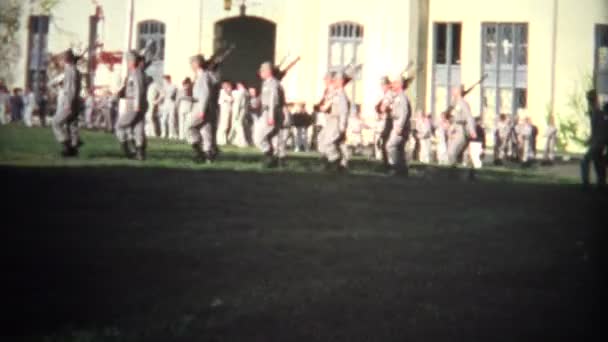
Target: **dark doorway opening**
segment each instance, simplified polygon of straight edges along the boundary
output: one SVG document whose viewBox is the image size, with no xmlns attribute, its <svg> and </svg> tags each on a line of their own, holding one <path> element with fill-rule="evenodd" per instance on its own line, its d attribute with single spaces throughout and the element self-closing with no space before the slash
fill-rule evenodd
<svg viewBox="0 0 608 342">
<path fill-rule="evenodd" d="M 233 44 L 237 47 L 221 66 L 220 73 L 222 79 L 233 81 L 241 80 L 245 82 L 247 86 L 258 86 L 259 82 L 257 75 L 257 71 L 261 63 L 268 61 L 274 62 L 276 33 L 276 25 L 272 22 L 259 17 L 243 16 L 239 16 L 218 21 L 215 25 L 215 31 L 214 50 L 216 51 L 221 48 L 227 48 Z"/>
</svg>

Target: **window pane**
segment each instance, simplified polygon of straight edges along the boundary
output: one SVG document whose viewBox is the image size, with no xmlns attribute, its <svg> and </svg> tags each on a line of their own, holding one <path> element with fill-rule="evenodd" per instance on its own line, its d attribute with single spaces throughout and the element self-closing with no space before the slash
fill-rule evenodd
<svg viewBox="0 0 608 342">
<path fill-rule="evenodd" d="M 165 26 L 164 24 L 160 24 L 161 32 L 163 34 L 165 34 Z"/>
<path fill-rule="evenodd" d="M 345 43 L 344 46 L 344 64 L 348 64 L 352 62 L 354 62 L 354 43 Z"/>
<path fill-rule="evenodd" d="M 500 36 L 499 43 L 499 63 L 502 65 L 511 65 L 512 63 L 514 44 L 513 29 L 513 25 L 509 24 L 501 24 L 499 27 Z"/>
<path fill-rule="evenodd" d="M 597 38 L 598 43 L 597 50 L 598 71 L 608 71 L 608 25 L 602 25 L 597 27 L 597 34 L 599 35 Z"/>
<path fill-rule="evenodd" d="M 527 24 L 519 24 L 521 25 L 516 25 L 517 31 L 518 44 L 518 48 L 516 57 L 516 61 L 518 65 L 523 66 L 527 66 L 528 43 L 528 33 Z"/>
<path fill-rule="evenodd" d="M 361 27 L 357 25 L 356 28 L 355 33 L 356 37 L 359 37 L 357 38 L 361 37 L 362 33 L 361 31 Z"/>
<path fill-rule="evenodd" d="M 333 67 L 340 66 L 341 64 L 341 46 L 339 43 L 335 42 L 331 45 L 330 50 L 330 65 Z"/>
<path fill-rule="evenodd" d="M 330 37 L 334 37 L 336 34 L 336 30 L 335 25 L 331 25 L 330 28 Z"/>
<path fill-rule="evenodd" d="M 484 64 L 489 65 L 495 65 L 497 60 L 497 54 L 498 50 L 497 43 L 497 28 L 493 23 L 488 25 L 484 25 L 484 38 L 485 38 L 483 55 L 484 57 Z"/>
<path fill-rule="evenodd" d="M 436 45 L 435 58 L 436 64 L 446 64 L 447 56 L 447 24 L 436 24 Z"/>
<path fill-rule="evenodd" d="M 451 43 L 452 47 L 450 63 L 454 65 L 459 65 L 460 63 L 461 38 L 461 33 L 462 25 L 458 23 L 452 24 L 451 37 Z"/>
<path fill-rule="evenodd" d="M 447 87 L 442 87 L 436 86 L 438 87 L 435 87 L 434 98 L 435 96 L 434 102 L 435 113 L 440 113 L 444 111 L 447 107 L 448 105 L 448 92 Z"/>
<path fill-rule="evenodd" d="M 520 109 L 524 109 L 527 108 L 527 89 L 516 89 L 515 93 L 516 95 L 515 103 L 516 107 L 516 110 Z"/>
<path fill-rule="evenodd" d="M 160 43 L 160 59 L 163 60 L 164 60 L 165 52 L 165 39 L 163 38 L 161 38 Z"/>
<path fill-rule="evenodd" d="M 490 117 L 495 117 L 497 116 L 496 109 L 496 92 L 495 88 L 484 88 L 483 91 L 483 105 L 482 103 L 483 108 L 482 109 L 485 114 Z"/>
<path fill-rule="evenodd" d="M 511 89 L 505 88 L 501 88 L 499 93 L 500 99 L 500 108 L 499 108 L 501 115 L 502 113 L 509 114 L 516 114 L 514 113 L 513 112 L 513 90 Z"/>
</svg>

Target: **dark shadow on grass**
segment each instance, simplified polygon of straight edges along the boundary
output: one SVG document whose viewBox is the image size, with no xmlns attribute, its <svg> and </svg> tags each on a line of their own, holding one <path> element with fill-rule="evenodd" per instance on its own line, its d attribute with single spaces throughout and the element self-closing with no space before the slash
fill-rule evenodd
<svg viewBox="0 0 608 342">
<path fill-rule="evenodd" d="M 522 341 L 584 339 L 602 330 L 606 260 L 606 199 L 567 185 L 494 181 L 451 181 L 445 174 L 455 170 L 415 166 L 412 179 L 406 180 L 355 174 L 347 176 L 285 171 L 265 172 L 198 169 L 111 167 L 29 168 L 0 166 L 4 196 L 12 201 L 5 213 L 3 259 L 6 263 L 4 284 L 9 286 L 4 307 L 11 317 L 4 332 L 8 336 L 47 336 L 87 330 L 101 335 L 118 331 L 126 340 L 269 341 L 344 341 L 513 340 Z M 314 164 L 314 157 L 304 157 L 300 162 Z M 426 172 L 433 173 L 430 181 L 421 181 Z"/>
</svg>

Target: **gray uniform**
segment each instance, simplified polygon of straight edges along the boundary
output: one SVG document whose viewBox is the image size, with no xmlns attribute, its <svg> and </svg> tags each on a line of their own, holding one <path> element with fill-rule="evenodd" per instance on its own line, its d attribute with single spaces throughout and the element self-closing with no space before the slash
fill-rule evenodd
<svg viewBox="0 0 608 342">
<path fill-rule="evenodd" d="M 550 124 L 549 124 L 545 133 L 546 141 L 545 149 L 544 154 L 544 159 L 549 161 L 553 161 L 555 157 L 555 152 L 557 140 L 557 129 L 554 125 Z"/>
<path fill-rule="evenodd" d="M 58 108 L 52 124 L 54 134 L 58 142 L 63 143 L 70 141 L 72 146 L 76 146 L 79 140 L 78 125 L 78 118 L 80 103 L 79 96 L 81 88 L 81 74 L 73 64 L 65 63 L 62 92 L 62 97 L 57 104 Z"/>
<path fill-rule="evenodd" d="M 320 135 L 320 150 L 330 163 L 339 161 L 342 166 L 346 167 L 348 163 L 345 141 L 348 118 L 350 111 L 350 102 L 343 88 L 333 92 L 331 103 L 331 111 L 325 115 L 325 123 Z"/>
<path fill-rule="evenodd" d="M 408 99 L 404 91 L 402 91 L 394 95 L 391 106 L 390 119 L 392 123 L 392 128 L 389 134 L 386 144 L 387 155 L 389 164 L 394 170 L 401 171 L 405 170 L 407 166 L 405 156 L 405 144 L 409 136 L 411 115 L 411 107 Z"/>
<path fill-rule="evenodd" d="M 590 110 L 591 122 L 591 137 L 588 149 L 581 162 L 581 177 L 584 185 L 589 185 L 589 164 L 593 161 L 598 186 L 605 187 L 606 183 L 606 159 L 604 153 L 605 149 L 608 148 L 608 112 L 594 108 Z"/>
<path fill-rule="evenodd" d="M 188 133 L 188 140 L 191 145 L 202 144 L 202 150 L 206 153 L 211 153 L 213 149 L 213 121 L 210 104 L 211 92 L 214 86 L 217 82 L 215 75 L 208 71 L 198 70 L 193 86 L 192 93 L 194 102 L 189 116 Z"/>
<path fill-rule="evenodd" d="M 261 107 L 261 112 L 259 117 L 255 126 L 254 139 L 256 145 L 264 154 L 276 156 L 277 152 L 273 146 L 273 142 L 283 124 L 283 120 L 284 96 L 279 81 L 274 78 L 269 78 L 262 83 L 262 92 L 260 97 Z M 275 144 L 275 146 L 282 145 L 284 142 L 280 141 Z"/>
<path fill-rule="evenodd" d="M 388 158 L 386 154 L 386 144 L 392 128 L 392 123 L 390 113 L 390 109 L 394 96 L 393 92 L 389 90 L 385 92 L 379 101 L 376 109 L 377 113 L 377 119 L 375 125 L 374 138 L 375 156 L 377 160 L 382 160 L 383 164 L 388 165 Z M 386 111 L 382 112 L 382 107 L 383 105 Z"/>
<path fill-rule="evenodd" d="M 462 98 L 455 103 L 452 111 L 451 126 L 448 141 L 448 159 L 450 164 L 453 165 L 457 164 L 468 143 L 467 138 L 468 134 L 475 131 L 475 124 L 468 103 Z"/>
<path fill-rule="evenodd" d="M 117 121 L 116 128 L 116 134 L 119 142 L 124 143 L 132 137 L 135 142 L 135 146 L 139 148 L 145 148 L 146 144 L 145 127 L 145 115 L 148 106 L 146 101 L 147 87 L 144 71 L 142 65 L 133 70 L 130 70 L 127 79 L 125 91 L 126 107 L 125 112 L 120 115 Z"/>
</svg>

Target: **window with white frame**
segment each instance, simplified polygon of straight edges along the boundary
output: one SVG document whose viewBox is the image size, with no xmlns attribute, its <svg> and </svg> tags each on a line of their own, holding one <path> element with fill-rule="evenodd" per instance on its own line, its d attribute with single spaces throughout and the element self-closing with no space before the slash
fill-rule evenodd
<svg viewBox="0 0 608 342">
<path fill-rule="evenodd" d="M 603 25 L 597 24 L 595 30 L 595 57 L 594 78 L 595 88 L 597 89 L 600 105 L 602 106 L 608 102 L 608 25 Z"/>
<path fill-rule="evenodd" d="M 516 115 L 519 109 L 527 108 L 528 93 L 527 89 L 528 49 L 528 23 L 483 23 L 482 28 L 482 59 L 481 64 L 482 74 L 486 74 L 487 78 L 482 84 L 482 109 L 486 114 L 493 115 L 505 114 Z"/>
<path fill-rule="evenodd" d="M 154 62 L 151 65 L 147 71 L 148 74 L 158 81 L 159 81 L 163 74 L 165 55 L 165 24 L 156 20 L 147 20 L 141 22 L 138 24 L 137 49 L 141 51 L 150 41 L 152 43 L 150 53 Z"/>
<path fill-rule="evenodd" d="M 363 57 L 363 50 L 362 52 L 364 30 L 362 25 L 352 22 L 339 22 L 330 25 L 329 30 L 328 67 L 328 71 L 339 71 L 349 64 L 360 65 Z M 361 70 L 360 68 L 347 88 L 347 93 L 353 102 L 362 103 L 362 92 L 357 92 L 361 87 Z"/>
<path fill-rule="evenodd" d="M 461 84 L 461 40 L 462 24 L 458 23 L 434 23 L 433 30 L 433 72 L 431 98 L 431 112 L 436 113 L 444 110 L 450 105 L 450 88 Z"/>
</svg>

